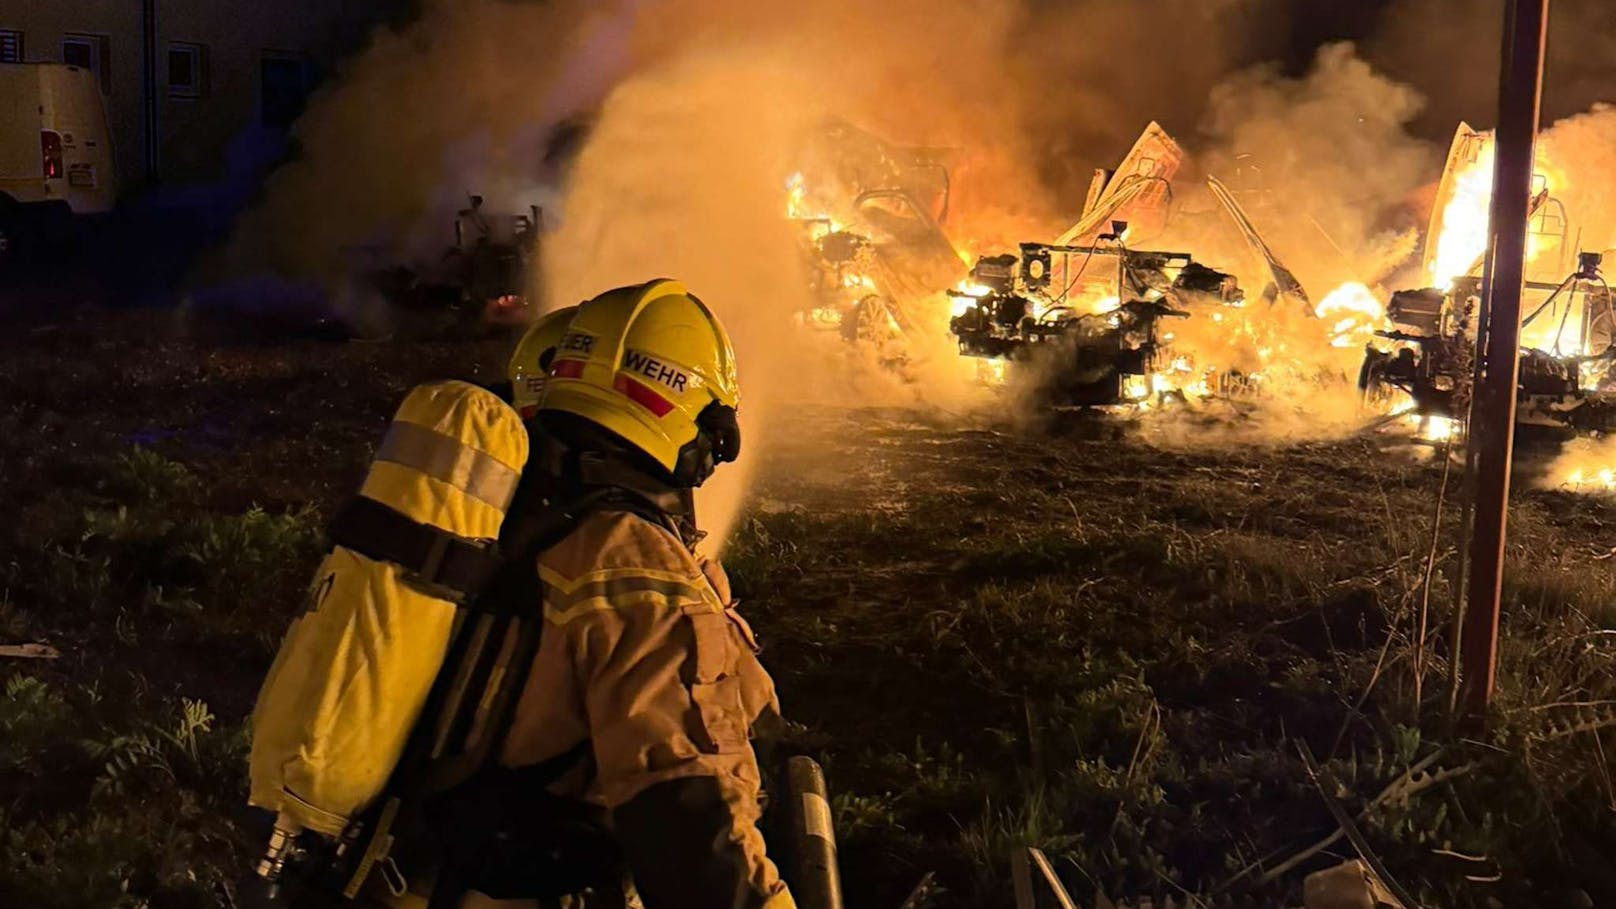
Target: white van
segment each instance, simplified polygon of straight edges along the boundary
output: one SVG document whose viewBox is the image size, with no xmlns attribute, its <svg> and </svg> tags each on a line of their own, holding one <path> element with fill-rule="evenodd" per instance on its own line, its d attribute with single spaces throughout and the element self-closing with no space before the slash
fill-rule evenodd
<svg viewBox="0 0 1616 909">
<path fill-rule="evenodd" d="M 117 194 L 117 175 L 111 135 L 98 82 L 92 71 L 64 64 L 0 63 L 0 242 L 18 239 L 17 234 L 33 225 L 61 221 L 63 215 L 94 215 L 112 210 Z"/>
</svg>

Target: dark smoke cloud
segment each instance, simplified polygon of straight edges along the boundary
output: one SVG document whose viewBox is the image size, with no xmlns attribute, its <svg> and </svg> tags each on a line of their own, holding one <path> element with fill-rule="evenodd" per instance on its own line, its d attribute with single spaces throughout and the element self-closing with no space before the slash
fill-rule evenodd
<svg viewBox="0 0 1616 909">
<path fill-rule="evenodd" d="M 357 245 L 398 244 L 418 253 L 437 252 L 447 240 L 454 210 L 464 206 L 466 191 L 504 194 L 537 186 L 545 176 L 544 143 L 550 129 L 596 104 L 621 74 L 628 29 L 584 0 L 558 0 L 544 4 L 429 0 L 416 20 L 399 30 L 379 30 L 366 50 L 344 67 L 328 88 L 315 96 L 294 130 L 302 157 L 281 168 L 266 184 L 262 202 L 242 218 L 224 255 L 205 265 L 203 280 L 266 271 L 332 283 L 352 267 Z"/>
<path fill-rule="evenodd" d="M 1466 120 L 1479 128 L 1490 128 L 1496 117 L 1496 96 L 1504 0 L 1398 0 L 1385 14 L 1376 36 L 1367 44 L 1367 58 L 1394 78 L 1413 84 L 1429 99 L 1426 110 L 1413 126 L 1431 139 L 1445 139 L 1459 120 Z M 1553 0 L 1551 13 L 1544 101 L 1545 122 L 1572 116 L 1616 95 L 1616 21 L 1610 0 Z"/>
</svg>

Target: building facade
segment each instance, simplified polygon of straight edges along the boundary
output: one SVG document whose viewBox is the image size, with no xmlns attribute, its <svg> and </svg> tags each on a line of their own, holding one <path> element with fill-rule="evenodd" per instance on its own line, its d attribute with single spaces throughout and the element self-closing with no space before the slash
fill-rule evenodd
<svg viewBox="0 0 1616 909">
<path fill-rule="evenodd" d="M 94 70 L 102 86 L 124 187 L 135 190 L 156 183 L 206 182 L 226 176 L 241 148 L 283 135 L 300 112 L 310 91 L 347 54 L 362 46 L 370 30 L 408 13 L 406 0 L 13 0 L 0 0 L 0 62 L 65 62 Z"/>
</svg>

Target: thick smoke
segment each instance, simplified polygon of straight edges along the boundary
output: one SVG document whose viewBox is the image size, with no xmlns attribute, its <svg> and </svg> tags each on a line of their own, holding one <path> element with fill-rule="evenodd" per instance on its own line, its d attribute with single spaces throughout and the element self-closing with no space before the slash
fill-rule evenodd
<svg viewBox="0 0 1616 909">
<path fill-rule="evenodd" d="M 1412 251 L 1410 218 L 1400 217 L 1412 193 L 1441 168 L 1436 148 L 1409 135 L 1408 125 L 1424 104 L 1419 91 L 1392 80 L 1359 57 L 1353 44 L 1341 43 L 1323 47 L 1310 71 L 1298 78 L 1285 78 L 1266 65 L 1237 75 L 1212 88 L 1206 130 L 1212 146 L 1201 156 L 1207 170 L 1229 180 L 1244 167 L 1256 166 L 1265 209 L 1250 213 L 1284 262 L 1318 298 L 1344 281 L 1376 282 Z"/>
<path fill-rule="evenodd" d="M 1586 112 L 1556 122 L 1542 135 L 1539 159 L 1547 164 L 1561 184 L 1552 190 L 1564 203 L 1568 220 L 1575 234 L 1567 240 L 1576 244 L 1578 249 L 1594 252 L 1616 251 L 1616 182 L 1610 178 L 1616 171 L 1616 107 L 1602 102 Z M 1616 268 L 1616 256 L 1611 256 L 1606 265 Z"/>
<path fill-rule="evenodd" d="M 338 73 L 331 87 L 315 96 L 294 130 L 300 155 L 269 179 L 260 204 L 244 216 L 222 258 L 209 264 L 205 277 L 240 277 L 264 271 L 335 285 L 361 264 L 365 246 L 402 247 L 409 255 L 436 255 L 450 242 L 454 212 L 466 206 L 467 192 L 482 192 L 494 206 L 508 201 L 493 194 L 523 197 L 513 207 L 546 200 L 544 185 L 557 177 L 544 160 L 542 140 L 553 126 L 597 103 L 620 75 L 626 62 L 624 23 L 582 2 L 515 3 L 436 0 L 402 31 L 378 31 L 368 49 Z"/>
<path fill-rule="evenodd" d="M 418 20 L 398 32 L 382 32 L 310 106 L 295 131 L 303 156 L 278 172 L 211 272 L 215 280 L 271 273 L 324 283 L 334 294 L 350 282 L 366 245 L 386 245 L 420 258 L 441 251 L 466 192 L 481 192 L 495 211 L 544 204 L 549 224 L 535 296 L 544 308 L 575 302 L 612 286 L 664 275 L 679 277 L 718 310 L 736 339 L 746 390 L 747 458 L 754 459 L 800 401 L 920 401 L 951 407 L 967 402 L 969 364 L 948 356 L 947 301 L 921 305 L 917 315 L 936 335 L 899 377 L 854 359 L 827 338 L 807 338 L 790 321 L 808 302 L 797 236 L 784 217 L 784 177 L 797 168 L 804 140 L 828 115 L 843 118 L 898 144 L 953 149 L 949 236 L 969 256 L 1054 237 L 1077 216 L 1092 168 L 1114 164 L 1148 120 L 1158 119 L 1183 141 L 1202 170 L 1228 177 L 1257 160 L 1272 208 L 1250 214 L 1318 301 L 1340 282 L 1358 281 L 1385 292 L 1411 254 L 1440 158 L 1440 145 L 1410 136 L 1410 127 L 1460 112 L 1485 126 L 1498 43 L 1483 24 L 1437 29 L 1451 11 L 1442 0 L 1405 0 L 1389 13 L 1365 63 L 1350 44 L 1326 47 L 1310 71 L 1292 76 L 1258 63 L 1284 55 L 1294 4 L 1279 0 L 892 0 L 755 4 L 734 0 L 619 0 L 611 3 L 426 0 Z M 1253 312 L 1247 333 L 1186 331 L 1184 341 L 1246 369 L 1279 355 L 1269 374 L 1294 376 L 1298 390 L 1320 371 L 1347 371 L 1349 359 L 1306 314 Z M 1197 258 L 1235 271 L 1255 291 L 1266 281 L 1224 223 L 1221 238 L 1197 235 Z M 730 470 L 706 497 L 707 524 L 721 534 L 733 516 L 742 471 Z M 1558 51 L 1552 75 L 1585 92 L 1593 70 Z M 1219 217 L 1206 197 L 1186 189 L 1181 210 Z M 1597 60 L 1616 59 L 1590 35 L 1567 38 Z M 1273 421 L 1277 435 L 1318 420 L 1310 402 L 1308 417 Z M 1566 126 L 1592 139 L 1606 134 L 1602 119 Z M 1467 3 L 1460 21 L 1497 19 Z M 1414 80 L 1435 102 L 1400 82 Z"/>
<path fill-rule="evenodd" d="M 961 6 L 898 2 L 879 8 L 848 2 L 782 13 L 724 3 L 663 4 L 644 10 L 635 32 L 651 43 L 637 71 L 620 83 L 601 107 L 594 130 L 570 174 L 560 225 L 544 247 L 544 294 L 554 306 L 579 300 L 608 287 L 657 275 L 678 276 L 721 314 L 737 345 L 746 397 L 742 412 L 751 436 L 741 468 L 718 473 L 702 497 L 706 525 L 720 539 L 736 511 L 748 461 L 764 450 L 769 432 L 790 431 L 792 409 L 814 399 L 858 404 L 896 392 L 917 397 L 837 350 L 816 344 L 792 324 L 792 313 L 811 309 L 796 227 L 784 218 L 784 177 L 798 168 L 804 142 L 829 115 L 882 124 L 909 143 L 997 149 L 976 159 L 979 169 L 1013 171 L 1005 162 L 1018 149 L 992 144 L 993 134 L 1012 134 L 991 78 L 967 77 L 949 64 L 953 59 L 992 59 L 1007 23 Z M 957 378 L 962 365 L 951 356 L 922 372 L 930 382 L 918 396 L 953 399 L 966 387 Z M 682 22 L 704 23 L 678 47 L 659 46 L 651 37 L 668 33 Z M 982 220 L 1011 218 L 1003 201 L 989 202 L 974 213 Z"/>
<path fill-rule="evenodd" d="M 1266 56 L 1286 29 L 1280 0 L 1141 0 L 1135 3 L 956 0 L 872 4 L 832 0 L 787 5 L 718 0 L 601 3 L 426 0 L 419 18 L 400 32 L 383 31 L 312 103 L 295 130 L 302 157 L 274 175 L 260 205 L 239 225 L 227 259 L 228 275 L 264 268 L 316 279 L 345 272 L 354 245 L 401 240 L 432 252 L 468 190 L 548 197 L 545 187 L 562 176 L 544 161 L 543 141 L 559 123 L 594 109 L 618 85 L 651 76 L 677 59 L 739 49 L 795 71 L 810 107 L 833 111 L 897 142 L 954 147 L 962 153 L 955 198 L 972 213 L 964 242 L 1015 242 L 1029 222 L 1055 230 L 1078 212 L 1091 168 L 1115 160 L 1149 118 L 1186 131 L 1201 117 L 1205 85 Z M 731 88 L 742 110 L 793 104 L 736 81 Z M 1144 55 L 1173 67 L 1135 65 Z"/>
</svg>

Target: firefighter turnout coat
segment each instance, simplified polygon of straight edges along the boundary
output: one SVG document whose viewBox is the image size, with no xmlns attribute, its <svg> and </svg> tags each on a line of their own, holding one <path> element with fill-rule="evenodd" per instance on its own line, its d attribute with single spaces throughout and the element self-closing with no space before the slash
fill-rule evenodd
<svg viewBox="0 0 1616 909">
<path fill-rule="evenodd" d="M 570 775 L 551 787 L 557 795 L 582 798 L 604 807 L 646 909 L 791 906 L 791 900 L 759 833 L 761 773 L 748 736 L 751 725 L 765 710 L 778 710 L 773 683 L 757 659 L 752 632 L 734 608 L 727 578 L 719 564 L 696 556 L 673 530 L 631 513 L 604 510 L 591 516 L 538 560 L 545 624 L 539 647 L 501 754 L 501 764 L 514 768 L 534 765 L 587 744 L 593 772 Z"/>
</svg>

